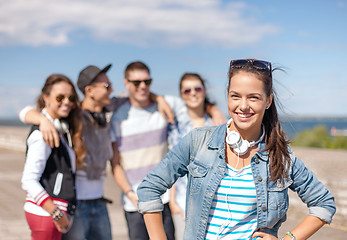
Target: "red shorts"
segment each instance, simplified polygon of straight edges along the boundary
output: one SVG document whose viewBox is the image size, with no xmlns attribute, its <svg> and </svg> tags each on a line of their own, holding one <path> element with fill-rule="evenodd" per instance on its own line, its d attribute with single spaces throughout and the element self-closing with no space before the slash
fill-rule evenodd
<svg viewBox="0 0 347 240">
<path fill-rule="evenodd" d="M 52 218 L 49 216 L 40 216 L 26 212 L 25 213 L 26 219 L 28 223 L 29 227 L 31 231 L 31 239 L 34 240 L 61 240 L 62 234 L 62 233 L 58 231 L 54 223 Z"/>
</svg>

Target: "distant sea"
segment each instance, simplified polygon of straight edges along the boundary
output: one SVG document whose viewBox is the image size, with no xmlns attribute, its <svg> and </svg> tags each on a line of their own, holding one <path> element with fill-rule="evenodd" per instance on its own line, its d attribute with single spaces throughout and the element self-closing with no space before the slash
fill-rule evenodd
<svg viewBox="0 0 347 240">
<path fill-rule="evenodd" d="M 302 131 L 311 129 L 319 125 L 324 125 L 327 129 L 329 133 L 332 127 L 337 128 L 335 129 L 342 130 L 347 129 L 347 117 L 282 117 L 284 116 L 280 117 L 281 125 L 284 130 L 289 136 L 291 138 L 295 137 L 296 134 Z"/>
<path fill-rule="evenodd" d="M 18 118 L 12 118 L 14 119 L 7 118 L 9 119 L 0 119 L 0 126 L 10 126 L 17 127 L 15 126 L 21 127 L 26 126 L 25 124 L 21 122 Z"/>
<path fill-rule="evenodd" d="M 284 130 L 289 136 L 291 138 L 295 137 L 296 134 L 302 131 L 314 128 L 318 125 L 325 125 L 328 131 L 333 127 L 337 129 L 347 129 L 347 117 L 293 117 L 289 117 L 281 116 L 280 118 L 281 124 Z M 22 127 L 26 125 L 21 122 L 17 117 L 13 119 L 0 119 L 0 126 L 15 126 Z"/>
</svg>

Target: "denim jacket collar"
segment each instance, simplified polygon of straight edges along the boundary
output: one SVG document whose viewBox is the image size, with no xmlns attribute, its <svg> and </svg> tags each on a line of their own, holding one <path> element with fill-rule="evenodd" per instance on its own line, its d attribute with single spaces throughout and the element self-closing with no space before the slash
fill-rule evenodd
<svg viewBox="0 0 347 240">
<path fill-rule="evenodd" d="M 210 149 L 211 148 L 219 150 L 223 150 L 225 147 L 225 137 L 223 138 L 219 137 L 222 136 L 226 136 L 226 123 L 215 128 L 213 133 L 212 133 L 210 138 L 207 143 L 207 145 Z M 264 140 L 258 144 L 258 151 L 256 154 L 260 159 L 264 161 L 268 161 L 268 151 L 261 151 L 265 149 L 265 140 Z"/>
<path fill-rule="evenodd" d="M 260 159 L 264 161 L 268 161 L 268 157 L 269 155 L 268 151 L 264 151 L 265 147 L 265 140 L 264 140 L 258 144 L 258 150 L 256 154 Z"/>
<path fill-rule="evenodd" d="M 223 138 L 219 137 L 222 136 L 226 136 L 226 124 L 221 124 L 223 125 L 217 126 L 218 127 L 214 128 L 214 131 L 211 136 L 207 143 L 207 145 L 209 148 L 213 148 L 216 149 L 221 150 L 225 148 L 225 137 Z"/>
</svg>

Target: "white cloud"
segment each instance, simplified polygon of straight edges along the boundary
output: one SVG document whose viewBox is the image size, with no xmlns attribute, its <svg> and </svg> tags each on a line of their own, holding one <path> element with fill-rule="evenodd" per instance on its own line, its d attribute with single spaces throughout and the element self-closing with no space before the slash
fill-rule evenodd
<svg viewBox="0 0 347 240">
<path fill-rule="evenodd" d="M 84 34 L 100 40 L 118 43 L 129 43 L 137 45 L 179 45 L 194 44 L 221 45 L 231 47 L 244 46 L 255 43 L 268 35 L 276 34 L 279 30 L 277 26 L 256 20 L 254 16 L 246 18 L 247 12 L 251 9 L 244 3 L 226 3 L 221 1 L 207 0 L 192 1 L 180 0 L 120 0 L 116 1 L 108 0 L 30 0 L 30 3 L 26 0 L 0 0 L 0 46 L 15 45 L 28 45 L 32 46 L 49 45 L 64 45 L 69 43 L 73 34 L 84 37 Z"/>
</svg>

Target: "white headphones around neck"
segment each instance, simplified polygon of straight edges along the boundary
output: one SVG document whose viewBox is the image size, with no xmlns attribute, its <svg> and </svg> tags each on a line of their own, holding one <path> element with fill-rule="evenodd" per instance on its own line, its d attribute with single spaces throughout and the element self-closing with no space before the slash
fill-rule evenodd
<svg viewBox="0 0 347 240">
<path fill-rule="evenodd" d="M 58 132 L 64 134 L 69 132 L 69 128 L 68 124 L 64 121 L 59 120 L 61 119 L 55 119 L 54 118 L 53 123 L 55 127 Z"/>
<path fill-rule="evenodd" d="M 238 132 L 234 131 L 233 129 L 231 132 L 229 128 L 232 121 L 232 119 L 229 119 L 226 126 L 227 130 L 227 134 L 226 139 L 227 144 L 232 148 L 235 153 L 241 156 L 241 155 L 245 155 L 248 152 L 249 148 L 254 146 L 263 140 L 265 135 L 265 130 L 263 124 L 262 130 L 262 134 L 260 138 L 256 141 L 248 142 L 248 140 L 243 140 Z"/>
<path fill-rule="evenodd" d="M 55 119 L 54 118 L 53 123 L 55 127 L 58 132 L 64 135 L 65 134 L 67 134 L 67 138 L 69 146 L 72 147 L 72 142 L 70 133 L 69 128 L 69 124 L 65 121 L 59 119 Z"/>
</svg>

